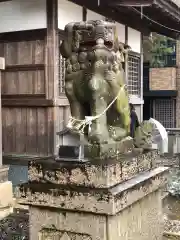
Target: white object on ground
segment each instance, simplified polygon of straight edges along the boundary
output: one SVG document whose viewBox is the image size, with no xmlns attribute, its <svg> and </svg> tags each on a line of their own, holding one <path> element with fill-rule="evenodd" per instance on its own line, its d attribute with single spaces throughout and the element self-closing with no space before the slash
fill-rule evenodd
<svg viewBox="0 0 180 240">
<path fill-rule="evenodd" d="M 160 135 L 157 135 L 153 137 L 154 142 L 158 144 L 159 145 L 160 143 L 162 147 L 161 151 L 162 149 L 162 153 L 167 153 L 168 151 L 168 135 L 166 130 L 162 124 L 160 122 L 153 118 L 150 118 L 149 121 L 155 125 Z"/>
</svg>

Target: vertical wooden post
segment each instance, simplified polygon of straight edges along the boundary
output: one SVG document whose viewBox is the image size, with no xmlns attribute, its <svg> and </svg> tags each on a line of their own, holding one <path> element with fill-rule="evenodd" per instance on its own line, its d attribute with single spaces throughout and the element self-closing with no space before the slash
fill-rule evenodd
<svg viewBox="0 0 180 240">
<path fill-rule="evenodd" d="M 82 14 L 83 20 L 82 18 L 83 21 L 87 21 L 87 8 L 83 6 L 82 10 Z"/>
<path fill-rule="evenodd" d="M 46 0 L 47 16 L 47 36 L 46 57 L 46 98 L 54 100 L 54 106 L 50 108 L 48 108 L 47 113 L 47 120 L 48 134 L 49 142 L 53 148 L 51 150 L 55 155 L 56 146 L 56 142 L 57 138 L 56 134 L 57 130 L 56 128 L 57 120 L 57 116 L 59 108 L 55 106 L 56 98 L 57 100 L 59 94 L 58 83 L 59 76 L 58 75 L 59 69 L 59 64 L 58 60 L 59 56 L 58 29 L 58 0 Z"/>
<path fill-rule="evenodd" d="M 47 37 L 46 58 L 46 95 L 48 99 L 54 99 L 57 97 L 58 91 L 57 87 L 58 85 L 58 0 L 46 0 L 47 16 Z"/>
<path fill-rule="evenodd" d="M 1 97 L 1 91 L 0 93 L 0 169 L 2 166 L 2 112 Z M 0 90 L 1 88 L 1 71 L 5 69 L 5 59 L 1 57 L 0 58 Z"/>
</svg>

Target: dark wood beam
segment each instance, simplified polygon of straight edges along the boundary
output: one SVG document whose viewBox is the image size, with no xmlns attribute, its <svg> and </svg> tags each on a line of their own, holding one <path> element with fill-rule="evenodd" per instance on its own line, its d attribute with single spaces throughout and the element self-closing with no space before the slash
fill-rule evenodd
<svg viewBox="0 0 180 240">
<path fill-rule="evenodd" d="M 25 99 L 21 98 L 23 99 L 18 98 L 14 99 L 10 98 L 11 99 L 2 99 L 2 107 L 53 107 L 54 105 L 54 104 L 53 100 L 41 99 L 35 99 L 37 98 L 31 99 Z"/>
<path fill-rule="evenodd" d="M 179 22 L 180 20 L 179 8 L 176 6 L 178 5 L 172 4 L 172 0 L 170 3 L 168 0 L 157 0 L 155 3 L 155 5 L 156 7 L 161 9 L 161 11 L 165 13 L 166 14 L 167 14 L 173 18 L 174 20 Z"/>
<path fill-rule="evenodd" d="M 3 95 L 2 102 L 2 106 L 5 107 L 59 107 L 57 108 L 64 106 L 69 106 L 69 102 L 67 98 L 65 97 L 59 98 L 55 100 L 48 99 L 44 99 L 40 97 L 37 96 L 37 98 L 35 95 L 30 97 L 30 95 L 28 100 L 27 96 L 18 96 L 12 95 L 11 97 L 6 95 Z"/>
<path fill-rule="evenodd" d="M 24 99 L 26 100 L 29 99 L 27 100 L 32 99 L 37 99 L 35 100 L 40 99 L 45 99 L 46 95 L 45 97 L 45 94 L 6 94 L 2 93 L 1 97 L 3 98 L 1 99 L 8 99 L 6 100 L 13 99 L 19 99 L 24 100 Z"/>
<path fill-rule="evenodd" d="M 81 20 L 86 21 L 87 19 L 87 8 L 83 6 L 82 11 L 82 13 L 83 19 Z"/>
<path fill-rule="evenodd" d="M 10 72 L 25 71 L 29 71 L 44 70 L 45 68 L 45 64 L 25 64 L 21 65 L 7 65 L 4 71 L 6 72 Z"/>
<path fill-rule="evenodd" d="M 154 6 L 150 8 L 144 8 L 143 11 L 144 16 L 142 18 L 143 21 L 146 22 L 149 28 L 152 32 L 156 32 L 163 35 L 176 39 L 178 35 L 179 34 L 175 31 L 171 30 L 173 27 L 173 29 L 177 29 L 177 31 L 179 31 L 180 25 L 177 21 L 173 20 L 168 14 L 155 6 Z M 133 9 L 134 13 L 132 13 L 132 17 L 137 14 L 138 14 L 141 16 L 141 14 L 136 12 L 138 11 L 134 8 Z M 145 17 L 147 16 L 148 18 Z"/>
<path fill-rule="evenodd" d="M 121 6 L 119 5 L 124 6 L 150 6 L 152 5 L 154 0 L 111 0 L 106 2 L 108 2 L 108 5 L 111 5 L 114 6 L 112 5 Z"/>
<path fill-rule="evenodd" d="M 44 40 L 45 38 L 46 33 L 46 29 L 39 29 L 35 30 L 29 30 L 13 32 L 1 33 L 0 34 L 0 42 L 11 42 L 13 38 L 14 43 L 15 42 L 24 41 L 34 41 L 38 39 L 39 40 Z"/>
<path fill-rule="evenodd" d="M 116 5 L 133 6 L 140 6 L 138 5 L 151 6 L 149 5 L 153 4 L 154 0 L 99 0 L 99 2 L 96 0 L 91 0 L 91 4 L 92 3 L 96 5 L 96 6 L 100 6 L 100 5 L 104 6 L 111 5 Z M 89 0 L 83 0 L 85 6 L 87 2 L 90 2 Z"/>
<path fill-rule="evenodd" d="M 173 19 L 167 16 L 168 15 L 164 13 L 159 10 L 153 6 L 154 7 L 147 7 L 143 8 L 143 12 L 142 12 L 144 15 L 145 16 L 141 15 L 141 10 L 140 8 L 130 7 L 116 7 L 116 9 L 119 14 L 120 15 L 124 13 L 128 16 L 131 16 L 129 21 L 128 20 L 127 25 L 131 27 L 130 23 L 129 22 L 131 21 L 135 22 L 139 22 L 139 24 L 144 24 L 143 27 L 144 29 L 144 27 L 149 30 L 147 31 L 140 31 L 144 34 L 142 35 L 149 35 L 150 32 L 156 32 L 163 35 L 173 38 L 177 39 L 177 33 L 174 31 L 170 30 L 173 25 L 173 28 L 179 29 L 179 25 L 178 27 L 176 21 L 173 21 Z M 169 27 L 169 28 L 162 27 L 162 25 Z M 137 30 L 139 29 L 134 28 Z"/>
</svg>

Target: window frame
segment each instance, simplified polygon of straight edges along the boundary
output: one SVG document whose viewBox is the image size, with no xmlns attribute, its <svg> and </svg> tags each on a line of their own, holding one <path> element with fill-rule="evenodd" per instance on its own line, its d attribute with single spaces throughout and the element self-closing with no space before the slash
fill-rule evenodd
<svg viewBox="0 0 180 240">
<path fill-rule="evenodd" d="M 129 51 L 128 53 L 127 60 L 127 78 L 128 94 L 131 95 L 135 95 L 140 97 L 141 95 L 141 54 L 133 51 Z M 138 59 L 138 68 L 137 72 L 138 76 L 137 84 L 135 91 L 133 88 L 133 80 L 131 80 L 131 85 L 130 82 L 130 74 L 129 76 L 130 72 L 130 66 L 129 59 L 130 57 L 136 59 Z M 132 78 L 134 77 L 133 75 Z"/>
<path fill-rule="evenodd" d="M 58 46 L 59 44 L 58 51 L 57 59 L 58 65 L 58 87 L 57 85 L 58 89 L 58 97 L 65 96 L 65 90 L 63 90 L 63 89 L 65 85 L 65 59 L 62 58 L 60 51 L 60 46 L 62 42 L 62 41 L 66 39 L 65 31 L 59 29 L 58 32 Z M 62 64 L 61 60 L 64 60 L 64 67 L 63 65 L 64 69 L 63 71 L 64 71 L 63 75 L 64 79 L 62 79 Z"/>
</svg>

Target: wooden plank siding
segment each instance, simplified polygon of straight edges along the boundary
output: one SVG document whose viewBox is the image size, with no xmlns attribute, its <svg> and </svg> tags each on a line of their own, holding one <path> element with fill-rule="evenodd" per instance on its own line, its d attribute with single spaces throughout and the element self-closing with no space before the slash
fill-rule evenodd
<svg viewBox="0 0 180 240">
<path fill-rule="evenodd" d="M 65 126 L 68 120 L 69 116 L 69 106 L 64 106 L 60 107 L 44 107 L 36 107 L 32 108 L 28 107 L 2 107 L 2 119 L 3 125 L 2 129 L 3 135 L 2 139 L 3 145 L 3 153 L 10 154 L 23 154 L 34 155 L 47 156 L 52 155 L 54 150 L 54 146 L 52 143 L 52 139 L 54 132 L 54 127 L 58 131 L 62 130 Z M 54 113 L 55 109 L 57 112 L 57 118 L 54 122 Z M 58 142 L 61 143 L 61 140 Z"/>
<path fill-rule="evenodd" d="M 45 31 L 40 31 L 39 33 L 37 30 L 31 32 L 32 35 L 37 35 L 34 40 L 27 30 L 22 35 L 22 32 L 12 33 L 3 34 L 0 38 L 0 55 L 4 57 L 6 62 L 6 68 L 4 72 L 2 72 L 2 84 L 1 88 L 2 94 L 2 98 L 8 98 L 8 95 L 14 95 L 14 99 L 17 95 L 21 95 L 26 97 L 26 94 L 33 94 L 42 95 L 43 99 L 45 96 Z M 28 33 L 26 36 L 27 31 Z"/>
<path fill-rule="evenodd" d="M 57 151 L 57 146 L 62 140 L 57 138 L 56 132 L 62 130 L 68 120 L 70 112 L 69 109 L 69 103 L 64 92 L 59 93 L 59 84 L 60 75 L 59 46 L 60 40 L 64 37 L 62 30 L 60 34 L 57 28 L 57 0 L 47 0 L 47 29 L 43 29 L 8 33 L 0 34 L 0 56 L 4 57 L 6 62 L 6 69 L 2 73 L 2 84 L 1 88 L 2 94 L 2 133 L 3 151 L 4 155 L 8 155 L 15 156 L 19 155 L 34 156 L 49 156 L 54 155 Z"/>
<path fill-rule="evenodd" d="M 52 120 L 52 112 L 53 108 L 44 108 L 38 107 L 34 108 L 26 107 L 21 108 L 19 107 L 3 107 L 2 112 L 3 118 L 2 116 L 3 122 L 3 152 L 9 154 L 15 153 L 18 154 L 23 154 L 43 155 L 47 155 L 52 154 L 52 145 L 49 141 L 50 137 L 52 134 L 53 123 Z"/>
<path fill-rule="evenodd" d="M 13 153 L 20 154 L 26 153 L 27 154 L 52 154 L 52 145 L 48 143 L 48 136 L 52 134 L 52 122 L 50 116 L 52 116 L 52 109 L 47 107 L 38 106 L 38 100 L 42 101 L 46 100 L 45 89 L 45 61 L 46 31 L 44 30 L 36 31 L 29 31 L 3 34 L 0 39 L 0 55 L 4 57 L 6 61 L 6 68 L 4 72 L 2 72 L 2 84 L 1 88 L 2 94 L 2 108 L 3 148 L 3 152 L 9 154 Z M 37 102 L 36 106 L 28 106 L 30 101 Z M 24 102 L 24 106 L 20 106 L 20 102 Z"/>
</svg>

